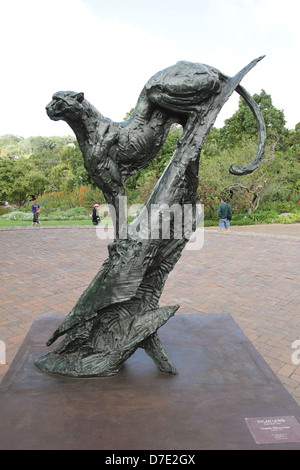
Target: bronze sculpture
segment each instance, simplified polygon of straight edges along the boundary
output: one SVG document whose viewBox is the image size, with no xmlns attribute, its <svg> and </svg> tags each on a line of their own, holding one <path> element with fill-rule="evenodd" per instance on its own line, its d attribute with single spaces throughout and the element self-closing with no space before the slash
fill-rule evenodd
<svg viewBox="0 0 300 470">
<path fill-rule="evenodd" d="M 245 74 L 260 61 L 262 56 L 252 62 L 231 79 L 216 69 L 207 65 L 182 61 L 154 75 L 143 88 L 132 116 L 124 122 L 116 123 L 106 118 L 87 101 L 82 93 L 68 92 L 56 92 L 46 109 L 50 118 L 54 120 L 64 119 L 74 131 L 83 155 L 85 167 L 96 185 L 102 190 L 107 202 L 116 209 L 115 228 L 115 240 L 108 247 L 109 255 L 98 273 L 64 321 L 47 342 L 48 347 L 61 336 L 66 336 L 55 350 L 38 359 L 35 363 L 42 371 L 74 377 L 109 376 L 115 375 L 129 356 L 138 348 L 143 347 L 161 371 L 173 374 L 177 372 L 159 340 L 157 331 L 177 310 L 180 306 L 159 307 L 158 302 L 168 275 L 180 257 L 192 231 L 196 230 L 199 214 L 199 200 L 197 193 L 199 164 L 201 148 L 223 105 L 235 90 L 245 99 L 257 120 L 260 138 L 258 152 L 252 163 L 243 167 L 232 165 L 229 170 L 233 174 L 240 175 L 250 173 L 257 169 L 263 157 L 266 135 L 264 122 L 258 106 L 240 83 Z M 144 208 L 130 225 L 121 218 L 125 180 L 149 164 L 162 146 L 173 122 L 183 125 L 183 132 L 172 159 L 154 189 Z M 186 230 L 181 221 L 182 237 L 175 236 L 174 222 L 168 238 L 149 236 L 149 219 L 160 231 L 161 215 L 152 209 L 164 205 L 192 206 L 190 230 Z M 136 236 L 137 228 L 143 236 Z"/>
</svg>

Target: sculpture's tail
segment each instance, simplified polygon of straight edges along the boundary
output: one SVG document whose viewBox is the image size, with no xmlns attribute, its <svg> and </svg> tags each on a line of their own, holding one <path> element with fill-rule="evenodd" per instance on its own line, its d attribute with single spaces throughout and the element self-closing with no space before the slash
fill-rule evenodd
<svg viewBox="0 0 300 470">
<path fill-rule="evenodd" d="M 247 104 L 250 108 L 256 120 L 258 125 L 259 135 L 259 141 L 258 150 L 255 159 L 249 164 L 244 166 L 230 165 L 229 172 L 235 175 L 244 175 L 249 174 L 256 170 L 260 164 L 264 154 L 264 150 L 266 139 L 266 130 L 264 120 L 258 105 L 247 91 L 240 85 L 238 85 L 235 90 L 238 93 L 242 96 Z"/>
</svg>

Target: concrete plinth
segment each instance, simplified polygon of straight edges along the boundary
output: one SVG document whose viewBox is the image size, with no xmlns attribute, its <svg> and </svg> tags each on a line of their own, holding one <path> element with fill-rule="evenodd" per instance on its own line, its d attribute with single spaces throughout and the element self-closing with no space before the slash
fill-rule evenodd
<svg viewBox="0 0 300 470">
<path fill-rule="evenodd" d="M 0 387 L 0 449 L 84 449 L 145 450 L 250 449 L 300 449 L 300 443 L 287 440 L 271 444 L 256 444 L 245 418 L 293 416 L 300 422 L 300 408 L 231 317 L 226 314 L 200 315 L 184 315 L 176 314 L 158 332 L 166 351 L 180 373 L 176 376 L 170 376 L 159 371 L 143 349 L 139 349 L 127 362 L 117 376 L 109 378 L 75 379 L 43 374 L 34 365 L 34 361 L 48 350 L 45 343 L 63 319 L 61 315 L 40 316 L 35 321 Z"/>
</svg>

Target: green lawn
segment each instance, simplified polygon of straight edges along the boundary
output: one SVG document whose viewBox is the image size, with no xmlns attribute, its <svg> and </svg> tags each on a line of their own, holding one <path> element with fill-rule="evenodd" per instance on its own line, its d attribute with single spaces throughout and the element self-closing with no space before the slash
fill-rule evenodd
<svg viewBox="0 0 300 470">
<path fill-rule="evenodd" d="M 257 211 L 251 215 L 243 214 L 235 214 L 231 223 L 231 225 L 251 225 L 271 223 L 275 222 L 278 223 L 300 223 L 300 211 L 291 214 L 287 217 L 282 217 L 278 216 L 277 212 L 271 211 L 267 211 L 261 212 Z M 44 220 L 41 216 L 40 220 L 43 226 L 68 226 L 77 225 L 92 226 L 92 218 L 77 219 L 75 218 L 52 220 Z M 0 217 L 0 227 L 28 227 L 32 226 L 32 219 L 23 220 L 17 219 L 13 220 Z M 206 218 L 204 222 L 205 227 L 216 226 L 220 223 L 217 218 L 212 219 Z M 113 226 L 112 220 L 110 217 L 106 217 L 99 225 L 106 226 L 106 225 Z M 131 219 L 127 220 L 130 224 Z"/>
<path fill-rule="evenodd" d="M 44 221 L 41 219 L 42 226 L 64 226 L 81 225 L 85 225 L 92 226 L 92 221 L 88 219 L 83 219 L 75 220 L 77 219 L 61 220 L 46 220 Z M 31 220 L 26 221 L 22 220 L 16 220 L 2 219 L 0 216 L 0 227 L 29 227 L 33 224 Z M 108 225 L 112 225 L 111 219 L 108 219 L 104 224 L 103 220 L 100 225 L 106 225 L 108 222 Z M 37 224 L 34 225 L 37 226 Z"/>
<path fill-rule="evenodd" d="M 47 226 L 68 225 L 91 225 L 91 221 L 87 220 L 54 220 L 42 221 L 41 219 L 42 226 Z M 0 227 L 4 227 L 31 226 L 33 222 L 29 221 L 15 220 L 0 219 Z"/>
</svg>

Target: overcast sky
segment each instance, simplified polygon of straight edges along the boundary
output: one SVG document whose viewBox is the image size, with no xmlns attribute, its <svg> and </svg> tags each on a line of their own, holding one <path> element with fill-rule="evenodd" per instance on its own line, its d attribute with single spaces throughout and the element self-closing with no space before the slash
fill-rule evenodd
<svg viewBox="0 0 300 470">
<path fill-rule="evenodd" d="M 231 77 L 253 59 L 262 55 L 267 55 L 241 82 L 251 94 L 258 93 L 263 89 L 271 96 L 275 107 L 284 111 L 288 129 L 293 129 L 300 120 L 299 109 L 299 83 L 300 70 L 299 57 L 300 35 L 299 30 L 300 0 L 179 0 L 49 0 L 0 0 L 1 87 L 0 136 L 9 133 L 25 137 L 34 136 L 74 135 L 66 123 L 50 121 L 45 112 L 45 107 L 54 92 L 62 90 L 83 91 L 87 99 L 104 115 L 116 121 L 121 121 L 129 110 L 134 107 L 140 92 L 149 78 L 157 72 L 181 60 L 204 63 L 215 67 Z M 222 126 L 224 120 L 232 115 L 238 107 L 238 95 L 234 94 L 224 107 L 216 123 L 217 127 Z"/>
</svg>

